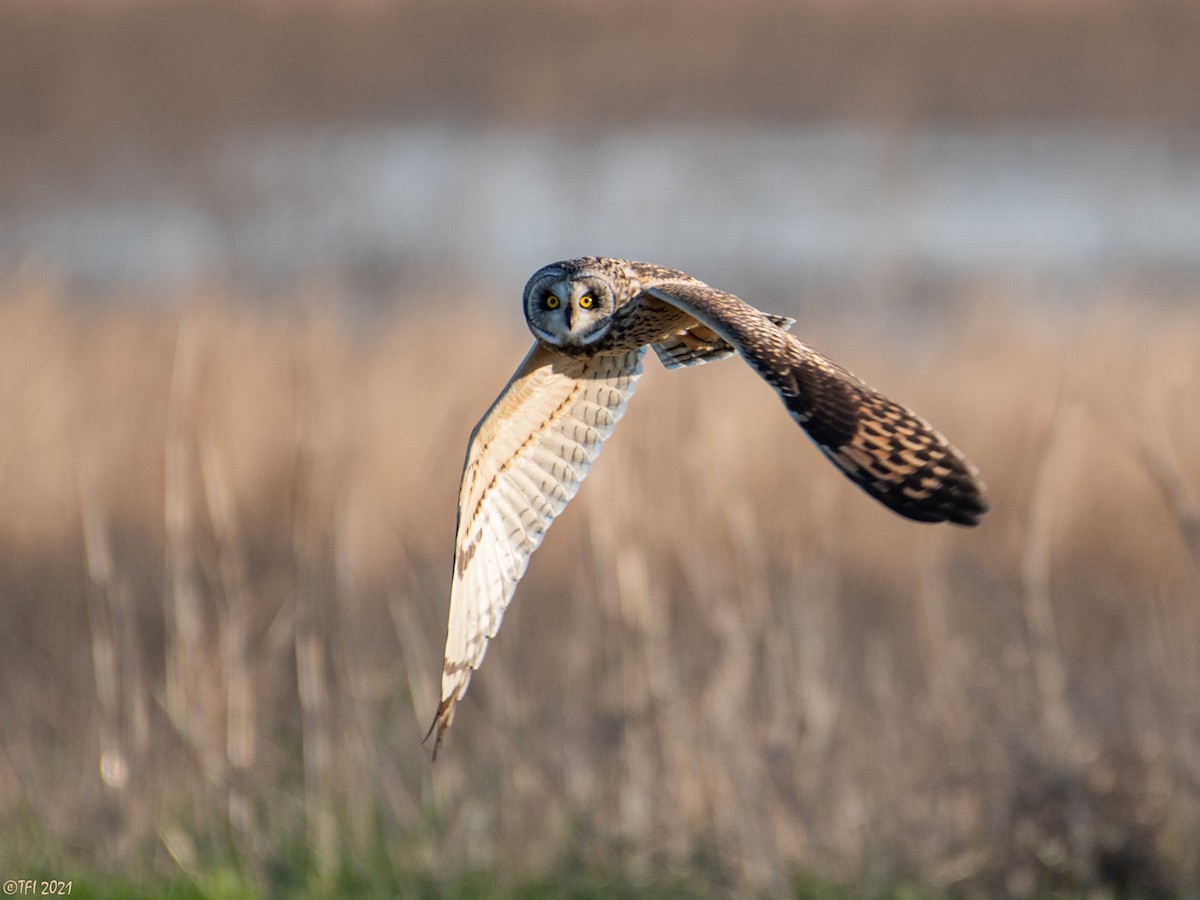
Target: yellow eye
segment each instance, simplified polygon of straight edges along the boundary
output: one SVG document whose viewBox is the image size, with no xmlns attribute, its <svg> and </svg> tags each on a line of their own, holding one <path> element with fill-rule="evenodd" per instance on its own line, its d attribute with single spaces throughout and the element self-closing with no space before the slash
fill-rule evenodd
<svg viewBox="0 0 1200 900">
<path fill-rule="evenodd" d="M 581 296 L 579 300 L 579 306 L 582 308 L 587 309 L 592 307 L 594 303 L 594 298 L 592 294 L 588 293 Z"/>
<path fill-rule="evenodd" d="M 556 294 L 551 294 L 546 297 L 545 302 L 546 307 L 550 309 L 555 309 L 559 307 L 561 300 Z"/>
</svg>

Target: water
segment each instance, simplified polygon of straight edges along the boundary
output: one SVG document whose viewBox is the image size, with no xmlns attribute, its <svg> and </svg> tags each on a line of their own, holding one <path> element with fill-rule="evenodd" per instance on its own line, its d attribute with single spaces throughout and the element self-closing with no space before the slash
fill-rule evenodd
<svg viewBox="0 0 1200 900">
<path fill-rule="evenodd" d="M 213 278 L 278 288 L 333 277 L 371 290 L 443 277 L 458 288 L 504 285 L 516 292 L 530 272 L 548 260 L 589 253 L 629 256 L 678 266 L 715 281 L 779 292 L 887 290 L 887 285 L 997 278 L 1084 285 L 1137 273 L 1193 279 L 1200 273 L 1200 148 L 1147 134 L 1112 134 L 1080 129 L 989 134 L 931 130 L 905 136 L 848 128 L 715 133 L 698 129 L 570 134 L 423 126 L 376 130 L 270 131 L 223 140 L 178 170 L 166 164 L 140 165 L 128 155 L 100 163 L 86 190 L 42 197 L 0 220 L 0 273 L 31 261 L 73 283 L 102 290 L 119 287 L 148 292 Z"/>
</svg>

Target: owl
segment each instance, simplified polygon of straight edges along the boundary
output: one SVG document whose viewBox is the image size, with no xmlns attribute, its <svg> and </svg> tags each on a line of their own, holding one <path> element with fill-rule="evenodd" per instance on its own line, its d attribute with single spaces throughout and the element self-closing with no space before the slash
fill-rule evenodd
<svg viewBox="0 0 1200 900">
<path fill-rule="evenodd" d="M 602 257 L 588 257 L 548 264 L 533 275 L 524 288 L 524 315 L 536 343 L 471 435 L 460 489 L 448 628 L 440 701 L 427 738 L 435 733 L 434 757 L 474 671 L 478 668 L 533 554 L 551 523 L 572 498 L 633 395 L 649 348 L 669 370 L 700 365 L 738 354 L 778 393 L 788 412 L 829 460 L 869 495 L 900 515 L 919 521 L 976 525 L 987 509 L 983 485 L 974 466 L 925 421 L 875 390 L 789 333 L 793 319 L 764 314 L 736 296 L 714 288 L 682 272 L 649 264 Z"/>
</svg>

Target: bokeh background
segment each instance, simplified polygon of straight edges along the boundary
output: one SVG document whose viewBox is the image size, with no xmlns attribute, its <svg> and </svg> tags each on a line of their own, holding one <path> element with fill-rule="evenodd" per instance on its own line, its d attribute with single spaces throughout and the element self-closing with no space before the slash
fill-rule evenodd
<svg viewBox="0 0 1200 900">
<path fill-rule="evenodd" d="M 1200 156 L 1200 6 L 1186 1 L 829 0 L 512 0 L 0 0 L 0 878 L 45 875 L 147 892 L 166 882 L 208 896 L 784 895 L 810 892 L 1192 896 L 1200 884 Z M 667 374 L 651 360 L 638 399 L 578 497 L 539 551 L 435 766 L 421 742 L 437 701 L 459 471 L 468 433 L 529 345 L 518 302 L 524 279 L 544 262 L 592 252 L 670 264 L 798 321 L 797 333 L 943 429 L 984 471 L 994 508 L 977 530 L 916 526 L 873 505 L 826 465 L 755 376 L 735 363 Z"/>
</svg>

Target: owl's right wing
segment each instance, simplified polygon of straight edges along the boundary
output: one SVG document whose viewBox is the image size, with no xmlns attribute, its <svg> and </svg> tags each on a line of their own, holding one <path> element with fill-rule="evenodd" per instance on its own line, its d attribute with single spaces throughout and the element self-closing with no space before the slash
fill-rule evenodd
<svg viewBox="0 0 1200 900">
<path fill-rule="evenodd" d="M 634 393 L 646 348 L 583 359 L 565 356 L 538 342 L 472 433 L 460 488 L 456 542 L 441 697 L 430 734 L 436 733 L 434 756 L 474 670 L 478 668 L 533 554 L 551 523 L 571 500 Z"/>
</svg>

